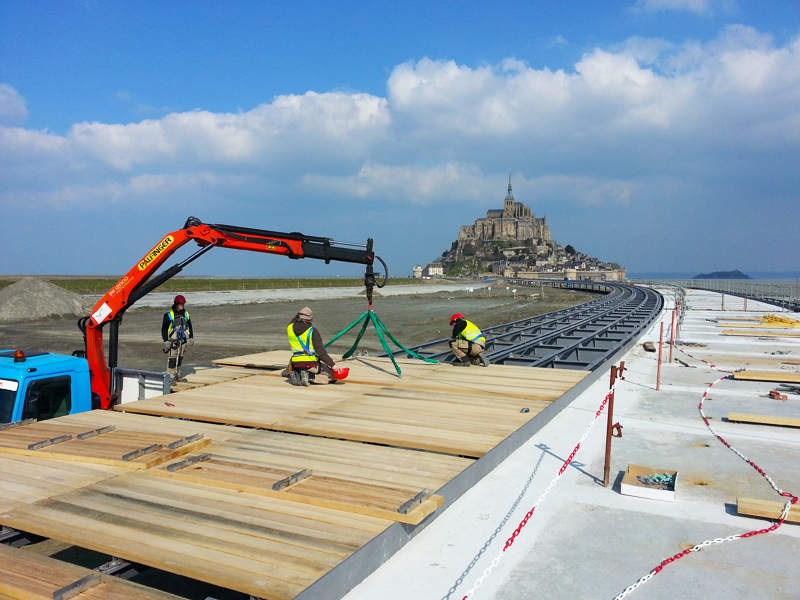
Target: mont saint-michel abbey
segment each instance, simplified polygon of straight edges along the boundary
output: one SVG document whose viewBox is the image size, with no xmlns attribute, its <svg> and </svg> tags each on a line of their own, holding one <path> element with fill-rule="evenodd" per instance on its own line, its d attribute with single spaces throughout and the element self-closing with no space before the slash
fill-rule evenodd
<svg viewBox="0 0 800 600">
<path fill-rule="evenodd" d="M 548 227 L 546 217 L 538 218 L 533 214 L 530 207 L 521 202 L 515 201 L 512 190 L 511 178 L 509 174 L 508 192 L 502 209 L 489 209 L 485 218 L 478 218 L 473 225 L 462 226 L 458 235 L 458 242 L 459 246 L 477 241 L 481 242 L 492 241 L 520 241 L 533 240 L 534 242 L 545 243 L 551 240 L 550 231 Z"/>
<path fill-rule="evenodd" d="M 485 218 L 478 218 L 473 225 L 461 226 L 456 241 L 436 260 L 423 267 L 419 264 L 413 271 L 414 277 L 469 276 L 480 276 L 521 277 L 537 279 L 564 279 L 620 280 L 625 278 L 625 270 L 616 263 L 607 263 L 576 250 L 570 245 L 563 247 L 552 239 L 546 217 L 537 218 L 530 207 L 514 200 L 510 175 L 503 208 L 489 209 Z"/>
</svg>

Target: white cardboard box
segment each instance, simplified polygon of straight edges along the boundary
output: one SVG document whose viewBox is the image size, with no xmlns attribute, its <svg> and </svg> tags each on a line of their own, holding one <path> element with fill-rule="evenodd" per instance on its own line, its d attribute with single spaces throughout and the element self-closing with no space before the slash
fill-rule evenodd
<svg viewBox="0 0 800 600">
<path fill-rule="evenodd" d="M 631 464 L 629 464 L 621 483 L 621 494 L 665 501 L 674 501 L 675 497 L 675 488 L 677 490 L 678 472 L 673 470 L 659 469 Z M 636 477 L 645 475 L 666 474 L 675 476 L 673 491 L 656 489 L 659 486 L 649 486 L 639 481 Z"/>
</svg>

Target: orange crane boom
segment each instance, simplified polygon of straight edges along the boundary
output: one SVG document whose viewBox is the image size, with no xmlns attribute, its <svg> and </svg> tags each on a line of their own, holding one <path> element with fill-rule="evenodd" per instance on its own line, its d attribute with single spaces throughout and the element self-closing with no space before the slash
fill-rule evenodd
<svg viewBox="0 0 800 600">
<path fill-rule="evenodd" d="M 346 244 L 327 238 L 308 236 L 297 232 L 285 233 L 224 225 L 205 224 L 191 216 L 182 229 L 167 234 L 96 303 L 90 316 L 79 319 L 79 326 L 84 333 L 86 357 L 89 364 L 93 408 L 112 409 L 117 399 L 112 386 L 111 370 L 117 366 L 118 346 L 118 330 L 122 315 L 138 300 L 177 274 L 187 265 L 211 249 L 218 247 L 281 255 L 294 259 L 311 258 L 323 260 L 327 263 L 334 261 L 366 265 L 365 284 L 369 301 L 376 282 L 372 266 L 376 258 L 386 267 L 385 263 L 372 252 L 372 239 L 368 239 L 366 245 Z M 201 248 L 188 258 L 156 275 L 157 271 L 173 253 L 193 239 Z M 109 348 L 109 359 L 107 364 L 103 344 L 103 326 L 110 325 Z M 388 271 L 381 284 L 376 287 L 383 287 L 388 279 Z"/>
</svg>

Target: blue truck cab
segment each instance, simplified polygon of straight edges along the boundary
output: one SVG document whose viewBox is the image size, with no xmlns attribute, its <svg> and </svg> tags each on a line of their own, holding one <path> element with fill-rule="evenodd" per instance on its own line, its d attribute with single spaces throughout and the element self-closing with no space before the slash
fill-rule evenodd
<svg viewBox="0 0 800 600">
<path fill-rule="evenodd" d="M 45 420 L 70 414 L 85 412 L 92 409 L 89 368 L 87 360 L 83 358 L 35 351 L 6 350 L 0 352 L 0 425 L 27 419 Z"/>
</svg>

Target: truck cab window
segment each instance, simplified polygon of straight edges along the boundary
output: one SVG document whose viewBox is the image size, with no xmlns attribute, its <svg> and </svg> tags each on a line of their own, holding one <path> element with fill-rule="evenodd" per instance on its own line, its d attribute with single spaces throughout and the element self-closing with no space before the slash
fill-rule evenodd
<svg viewBox="0 0 800 600">
<path fill-rule="evenodd" d="M 44 420 L 67 415 L 71 409 L 71 379 L 69 375 L 31 381 L 27 387 L 22 418 L 23 420 L 31 418 L 38 420 Z"/>
<path fill-rule="evenodd" d="M 0 424 L 10 423 L 13 417 L 14 409 L 18 386 L 18 382 L 12 380 L 0 379 Z"/>
</svg>

